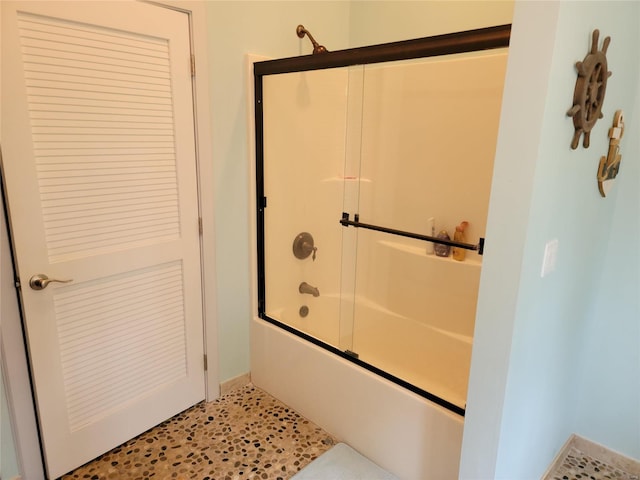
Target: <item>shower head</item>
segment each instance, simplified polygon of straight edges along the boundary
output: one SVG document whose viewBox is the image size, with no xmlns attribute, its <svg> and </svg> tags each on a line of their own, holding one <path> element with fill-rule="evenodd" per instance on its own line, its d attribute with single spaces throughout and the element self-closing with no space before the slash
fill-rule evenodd
<svg viewBox="0 0 640 480">
<path fill-rule="evenodd" d="M 313 54 L 319 54 L 329 52 L 324 46 L 318 44 L 313 37 L 309 31 L 302 25 L 298 25 L 296 29 L 296 33 L 298 37 L 302 39 L 306 34 L 313 45 Z"/>
</svg>

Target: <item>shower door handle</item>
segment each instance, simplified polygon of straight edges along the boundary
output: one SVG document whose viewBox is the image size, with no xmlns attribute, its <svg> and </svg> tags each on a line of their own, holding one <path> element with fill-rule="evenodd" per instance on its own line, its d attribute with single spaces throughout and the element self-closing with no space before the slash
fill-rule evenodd
<svg viewBox="0 0 640 480">
<path fill-rule="evenodd" d="M 483 254 L 485 242 L 485 238 L 479 237 L 479 244 L 472 244 L 443 239 L 435 237 L 384 227 L 360 222 L 358 214 L 355 214 L 353 221 L 349 219 L 349 213 L 343 212 L 342 217 L 339 221 L 340 224 L 346 227 L 353 226 L 357 228 L 362 228 L 366 229 L 414 239 L 426 241 L 434 243 L 456 247 L 468 250 L 477 251 L 479 255 Z"/>
</svg>

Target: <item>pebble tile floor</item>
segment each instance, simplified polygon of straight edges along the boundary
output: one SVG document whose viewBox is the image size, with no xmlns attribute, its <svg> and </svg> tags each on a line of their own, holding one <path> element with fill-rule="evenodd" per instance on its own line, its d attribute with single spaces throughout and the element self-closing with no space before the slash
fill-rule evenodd
<svg viewBox="0 0 640 480">
<path fill-rule="evenodd" d="M 166 479 L 231 480 L 247 479 L 258 480 L 286 480 L 336 443 L 336 439 L 265 392 L 249 384 L 210 403 L 202 402 L 64 476 L 62 480 L 88 479 L 93 480 L 162 480 Z"/>
<path fill-rule="evenodd" d="M 555 480 L 608 480 L 612 479 L 621 480 L 638 480 L 638 475 L 627 472 L 613 466 L 607 464 L 582 452 L 572 446 L 567 453 L 560 466 L 552 474 L 546 477 Z"/>
<path fill-rule="evenodd" d="M 212 403 L 202 402 L 64 476 L 61 480 L 166 480 L 286 480 L 335 444 L 336 439 L 270 395 L 252 385 L 231 392 Z M 639 480 L 638 475 L 620 470 L 586 454 L 572 447 L 556 470 L 546 476 L 544 480 Z"/>
</svg>

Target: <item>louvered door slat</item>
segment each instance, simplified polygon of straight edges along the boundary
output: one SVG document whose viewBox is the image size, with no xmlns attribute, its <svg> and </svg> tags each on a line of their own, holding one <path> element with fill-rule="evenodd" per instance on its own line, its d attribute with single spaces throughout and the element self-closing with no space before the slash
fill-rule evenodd
<svg viewBox="0 0 640 480">
<path fill-rule="evenodd" d="M 43 162 L 37 169 L 42 186 L 60 185 L 72 185 L 76 183 L 82 183 L 85 178 L 87 182 L 110 184 L 111 182 L 124 181 L 145 176 L 156 178 L 172 178 L 174 170 L 171 160 L 150 162 L 145 161 L 137 162 L 126 162 L 110 161 L 110 165 L 106 168 L 102 162 L 84 163 L 80 157 L 78 162 Z"/>
<path fill-rule="evenodd" d="M 128 75 L 133 75 L 137 78 L 145 78 L 154 83 L 158 79 L 165 82 L 166 76 L 166 68 L 144 69 L 138 69 L 136 73 L 132 74 L 132 70 L 136 70 L 134 65 L 120 65 L 100 63 L 91 58 L 79 58 L 61 53 L 55 56 L 49 56 L 41 53 L 36 49 L 37 53 L 33 53 L 34 49 L 30 49 L 32 53 L 30 54 L 25 51 L 25 59 L 28 60 L 25 64 L 25 68 L 31 71 L 34 65 L 38 65 L 40 69 L 59 68 L 61 72 L 66 68 L 75 69 L 86 73 L 91 72 L 95 74 L 112 75 L 123 74 Z"/>
<path fill-rule="evenodd" d="M 62 212 L 58 212 L 52 209 L 49 213 L 52 228 L 56 226 L 56 222 L 67 220 L 69 225 L 73 225 L 74 220 L 90 223 L 95 220 L 94 216 L 102 216 L 102 218 L 109 219 L 114 218 L 110 215 L 118 215 L 131 212 L 129 201 L 120 204 L 117 202 L 111 202 L 105 208 L 97 207 L 94 205 L 78 204 L 75 209 L 67 208 Z M 156 211 L 162 210 L 165 212 L 170 212 L 172 207 L 172 201 L 162 201 L 151 203 L 143 200 L 137 204 L 135 211 L 141 215 L 150 214 Z M 93 217 L 88 220 L 83 217 Z"/>
<path fill-rule="evenodd" d="M 172 191 L 173 184 L 166 182 L 150 181 L 138 186 L 134 189 L 120 186 L 112 185 L 102 189 L 96 188 L 86 188 L 68 189 L 62 192 L 56 191 L 47 191 L 46 187 L 42 187 L 41 199 L 44 206 L 52 206 L 60 204 L 62 200 L 70 200 L 73 198 L 86 199 L 91 202 L 94 198 L 103 201 L 109 199 L 121 199 L 133 197 L 137 195 L 152 195 L 156 192 L 163 192 Z"/>
<path fill-rule="evenodd" d="M 86 190 L 97 189 L 107 189 L 111 187 L 125 187 L 133 183 L 142 182 L 149 184 L 165 183 L 166 179 L 174 179 L 173 169 L 168 170 L 159 170 L 146 172 L 128 172 L 113 174 L 110 172 L 106 175 L 101 172 L 97 172 L 99 176 L 77 175 L 69 177 L 59 176 L 53 176 L 41 171 L 42 177 L 40 184 L 43 192 L 65 191 L 77 185 L 84 186 Z"/>
<path fill-rule="evenodd" d="M 124 128 L 120 125 L 103 125 L 98 127 L 87 125 L 65 126 L 55 125 L 50 122 L 48 125 L 35 125 L 31 128 L 34 135 L 49 135 L 53 136 L 62 135 L 83 136 L 81 137 L 92 136 L 102 136 L 107 138 L 113 136 L 143 136 L 147 135 L 153 137 L 162 136 L 164 137 L 169 136 L 173 133 L 170 129 L 156 128 L 149 128 L 148 126 L 133 124 L 129 127 Z"/>
<path fill-rule="evenodd" d="M 125 206 L 130 204 L 133 210 L 137 206 L 150 204 L 146 192 L 143 191 L 122 195 L 118 199 L 114 194 L 105 199 L 100 196 L 95 196 L 91 198 L 87 197 L 77 199 L 71 198 L 63 200 L 57 200 L 53 205 L 48 205 L 43 202 L 43 211 L 54 218 L 53 214 L 66 213 L 72 214 L 75 211 L 81 211 L 96 208 L 96 215 L 105 209 L 112 207 Z M 165 192 L 161 195 L 155 196 L 161 201 L 165 201 L 172 205 L 177 199 L 177 192 Z"/>
<path fill-rule="evenodd" d="M 102 131 L 109 128 L 110 131 L 122 129 L 129 131 L 132 129 L 137 130 L 147 130 L 155 132 L 159 130 L 168 133 L 172 132 L 170 123 L 157 120 L 148 123 L 142 122 L 118 122 L 102 120 L 87 120 L 67 119 L 63 120 L 59 118 L 50 119 L 40 118 L 34 118 L 32 121 L 32 128 L 37 129 L 44 127 L 55 129 L 76 129 L 80 133 L 86 131 Z"/>
<path fill-rule="evenodd" d="M 110 88 L 103 88 L 96 85 L 93 89 L 90 84 L 86 84 L 78 82 L 74 85 L 70 84 L 65 85 L 74 89 L 66 89 L 64 85 L 58 84 L 54 82 L 44 82 L 33 81 L 28 87 L 27 92 L 31 97 L 53 98 L 61 102 L 66 102 L 73 105 L 74 99 L 94 99 L 99 92 L 101 98 L 110 102 L 114 102 L 138 104 L 143 107 L 148 104 L 157 105 L 170 105 L 170 98 L 161 92 L 149 92 L 145 93 L 137 90 L 129 89 L 120 89 L 116 87 Z"/>
<path fill-rule="evenodd" d="M 52 232 L 55 232 L 56 227 L 67 228 L 71 230 L 74 225 L 81 225 L 90 228 L 98 227 L 112 221 L 116 221 L 120 220 L 125 221 L 147 218 L 158 218 L 159 215 L 164 215 L 171 212 L 171 205 L 163 209 L 161 205 L 155 204 L 150 208 L 139 208 L 132 211 L 128 205 L 123 208 L 112 208 L 107 210 L 101 215 L 93 209 L 89 210 L 84 216 L 77 211 L 73 212 L 67 212 L 61 215 L 51 215 L 52 219 L 49 225 Z M 83 218 L 87 216 L 91 217 L 89 219 Z"/>
<path fill-rule="evenodd" d="M 84 68 L 79 65 L 75 66 L 60 64 L 53 65 L 48 63 L 36 62 L 32 62 L 25 67 L 25 78 L 38 79 L 46 78 L 46 75 L 50 75 L 59 80 L 67 78 L 83 79 L 85 81 L 89 80 L 103 84 L 110 84 L 107 82 L 114 82 L 114 84 L 121 86 L 141 84 L 153 89 L 167 89 L 170 85 L 165 76 L 135 75 L 124 72 L 114 72 L 106 70 L 95 70 Z"/>
<path fill-rule="evenodd" d="M 142 123 L 151 125 L 156 124 L 171 124 L 173 119 L 170 111 L 165 108 L 159 108 L 153 109 L 149 108 L 145 110 L 128 108 L 109 108 L 95 107 L 88 112 L 77 102 L 78 105 L 56 105 L 55 107 L 49 106 L 39 108 L 38 104 L 32 101 L 31 106 L 30 114 L 32 121 L 57 119 L 61 120 L 76 121 L 89 121 L 120 122 Z"/>
<path fill-rule="evenodd" d="M 165 74 L 170 71 L 168 66 L 149 62 L 143 62 L 138 65 L 135 61 L 125 59 L 102 57 L 97 57 L 90 54 L 79 52 L 69 52 L 62 50 L 55 50 L 43 46 L 39 48 L 31 46 L 23 46 L 22 51 L 25 57 L 25 60 L 31 64 L 42 63 L 69 63 L 76 62 L 76 64 L 86 64 L 87 68 L 96 70 L 116 68 L 124 72 L 135 71 L 139 71 L 144 75 L 157 76 L 160 72 Z"/>
<path fill-rule="evenodd" d="M 127 155 L 133 152 L 141 156 L 149 154 L 153 155 L 160 154 L 174 155 L 175 151 L 173 147 L 160 145 L 154 146 L 123 147 L 103 148 L 99 150 L 90 147 L 84 148 L 77 146 L 74 148 L 57 148 L 53 145 L 49 145 L 50 148 L 44 148 L 34 149 L 38 153 L 38 158 L 53 157 L 62 155 L 70 159 L 73 157 L 84 157 L 96 154 L 103 156 L 112 156 Z"/>
</svg>

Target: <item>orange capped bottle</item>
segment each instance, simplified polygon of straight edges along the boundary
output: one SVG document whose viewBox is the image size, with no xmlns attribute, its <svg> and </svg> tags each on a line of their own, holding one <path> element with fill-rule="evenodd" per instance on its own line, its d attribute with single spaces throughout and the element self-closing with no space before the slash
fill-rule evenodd
<svg viewBox="0 0 640 480">
<path fill-rule="evenodd" d="M 454 235 L 454 241 L 462 243 L 466 243 L 466 238 L 464 232 L 469 224 L 467 221 L 463 221 L 456 227 Z M 466 250 L 462 248 L 458 247 L 453 247 L 452 251 L 452 255 L 455 260 L 460 261 L 464 261 L 466 254 Z"/>
</svg>

